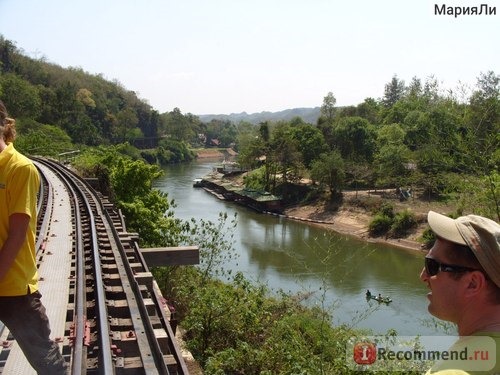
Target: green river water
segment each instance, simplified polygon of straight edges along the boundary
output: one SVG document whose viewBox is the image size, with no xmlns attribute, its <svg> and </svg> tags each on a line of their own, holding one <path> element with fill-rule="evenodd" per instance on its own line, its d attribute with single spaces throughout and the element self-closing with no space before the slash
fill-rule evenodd
<svg viewBox="0 0 500 375">
<path fill-rule="evenodd" d="M 419 280 L 424 254 L 378 244 L 368 243 L 304 223 L 259 213 L 231 202 L 222 201 L 200 188 L 193 188 L 191 180 L 208 174 L 216 162 L 212 160 L 165 167 L 165 176 L 155 182 L 155 188 L 168 193 L 169 199 L 175 199 L 175 216 L 182 219 L 201 218 L 217 222 L 219 212 L 227 212 L 230 217 L 236 212 L 238 219 L 234 247 L 239 256 L 225 266 L 244 274 L 247 279 L 265 284 L 274 291 L 280 290 L 307 295 L 306 304 L 323 304 L 331 310 L 334 324 L 347 323 L 362 328 L 371 328 L 375 334 L 382 334 L 393 328 L 401 335 L 438 335 L 444 333 L 436 328 L 435 322 L 427 311 L 427 286 Z M 365 295 L 367 288 L 373 293 L 391 297 L 393 301 L 388 305 L 371 300 L 367 302 Z"/>
</svg>

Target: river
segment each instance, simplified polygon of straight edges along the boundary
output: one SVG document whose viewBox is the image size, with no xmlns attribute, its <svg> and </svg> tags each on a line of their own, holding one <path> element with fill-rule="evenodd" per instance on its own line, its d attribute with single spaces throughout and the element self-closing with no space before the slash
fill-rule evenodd
<svg viewBox="0 0 500 375">
<path fill-rule="evenodd" d="M 222 201 L 200 188 L 193 188 L 192 183 L 194 178 L 202 177 L 211 171 L 217 160 L 211 160 L 169 166 L 164 168 L 165 175 L 154 183 L 154 187 L 168 193 L 169 199 L 175 199 L 175 216 L 182 219 L 201 218 L 217 222 L 219 212 L 227 212 L 230 218 L 236 211 L 238 222 L 234 237 L 234 248 L 239 257 L 225 266 L 243 273 L 247 279 L 267 285 L 273 291 L 300 293 L 308 297 L 304 302 L 310 305 L 317 304 L 326 306 L 332 314 L 334 324 L 348 324 L 360 328 L 369 328 L 376 334 L 384 334 L 390 329 L 395 329 L 399 335 L 438 335 L 444 333 L 437 330 L 433 320 L 427 310 L 427 286 L 418 279 L 423 263 L 423 254 L 379 244 L 372 244 L 304 223 L 259 213 L 231 202 Z M 367 288 L 373 293 L 390 296 L 393 301 L 388 305 L 364 298 Z"/>
</svg>

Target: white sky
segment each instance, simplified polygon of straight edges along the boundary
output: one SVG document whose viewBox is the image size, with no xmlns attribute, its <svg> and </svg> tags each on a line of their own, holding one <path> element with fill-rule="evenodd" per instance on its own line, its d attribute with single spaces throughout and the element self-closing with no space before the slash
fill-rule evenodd
<svg viewBox="0 0 500 375">
<path fill-rule="evenodd" d="M 177 107 L 184 113 L 203 114 L 224 114 L 243 112 L 277 111 L 291 108 L 320 106 L 326 93 L 333 92 L 340 106 L 358 104 L 368 97 L 379 98 L 383 96 L 384 86 L 396 74 L 408 84 L 414 75 L 424 80 L 432 74 L 440 81 L 443 88 L 456 88 L 460 82 L 473 86 L 480 73 L 492 70 L 500 74 L 500 0 L 452 0 L 442 1 L 418 0 L 125 0 L 0 0 L 0 33 L 31 57 L 42 58 L 65 67 L 71 66 L 121 82 L 127 89 L 135 92 L 162 113 Z M 450 6 L 477 6 L 482 3 L 497 7 L 497 15 L 453 16 L 434 15 L 434 3 Z"/>
</svg>

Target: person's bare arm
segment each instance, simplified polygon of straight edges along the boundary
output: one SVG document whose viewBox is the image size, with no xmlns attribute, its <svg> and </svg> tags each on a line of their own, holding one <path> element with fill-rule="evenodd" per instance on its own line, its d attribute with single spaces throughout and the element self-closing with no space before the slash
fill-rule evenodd
<svg viewBox="0 0 500 375">
<path fill-rule="evenodd" d="M 0 251 L 0 280 L 2 280 L 5 276 L 12 265 L 22 246 L 25 240 L 30 221 L 30 216 L 22 213 L 16 213 L 9 216 L 9 229 L 8 236 Z"/>
</svg>

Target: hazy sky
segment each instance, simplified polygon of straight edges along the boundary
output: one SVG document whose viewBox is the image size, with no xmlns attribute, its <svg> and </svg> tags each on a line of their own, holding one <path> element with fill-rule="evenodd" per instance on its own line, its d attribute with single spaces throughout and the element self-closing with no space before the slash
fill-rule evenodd
<svg viewBox="0 0 500 375">
<path fill-rule="evenodd" d="M 368 97 L 379 98 L 383 96 L 384 86 L 396 74 L 408 84 L 414 75 L 424 80 L 432 74 L 440 81 L 443 88 L 456 88 L 460 82 L 473 86 L 480 73 L 492 70 L 500 74 L 500 0 L 449 0 L 445 2 L 415 0 L 131 0 L 0 0 L 0 33 L 31 57 L 42 58 L 65 67 L 79 67 L 92 74 L 102 74 L 106 79 L 117 80 L 129 90 L 134 91 L 162 113 L 177 107 L 184 113 L 202 114 L 217 113 L 276 111 L 292 108 L 320 106 L 326 93 L 333 92 L 339 105 L 356 105 Z M 498 7 L 497 15 L 453 16 L 434 15 L 435 3 L 450 6 L 477 6 L 482 3 Z"/>
</svg>

